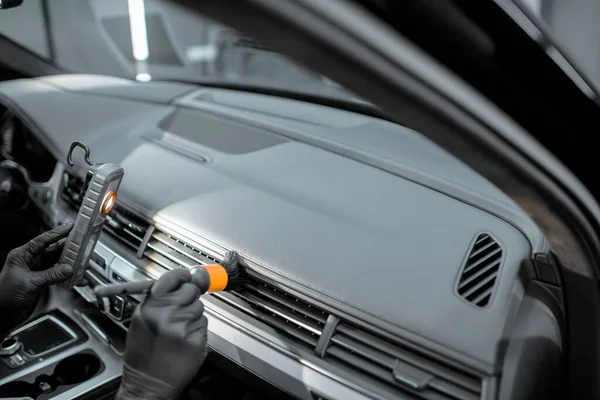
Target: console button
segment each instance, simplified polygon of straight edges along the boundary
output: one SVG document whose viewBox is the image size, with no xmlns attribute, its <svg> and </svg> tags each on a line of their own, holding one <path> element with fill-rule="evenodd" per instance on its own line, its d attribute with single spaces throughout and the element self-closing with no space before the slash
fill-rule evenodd
<svg viewBox="0 0 600 400">
<path fill-rule="evenodd" d="M 127 319 L 130 318 L 133 313 L 133 312 L 139 303 L 130 299 L 126 299 L 125 306 L 123 315 L 123 319 Z"/>
<path fill-rule="evenodd" d="M 90 262 L 94 264 L 100 269 L 105 270 L 106 268 L 106 259 L 98 254 L 98 253 L 94 251 L 91 256 Z"/>
<path fill-rule="evenodd" d="M 38 386 L 42 393 L 47 394 L 52 392 L 53 391 L 52 386 L 47 382 L 43 381 L 41 382 L 40 382 Z"/>
<path fill-rule="evenodd" d="M 110 309 L 109 311 L 112 316 L 120 321 L 123 317 L 125 304 L 123 298 L 119 296 L 114 296 L 110 301 Z"/>
<path fill-rule="evenodd" d="M 116 273 L 114 272 L 113 271 L 112 276 L 113 281 L 117 282 L 118 283 L 123 283 L 127 282 L 127 280 Z"/>
<path fill-rule="evenodd" d="M 10 360 L 17 366 L 23 365 L 25 362 L 24 358 L 19 354 L 17 353 L 10 357 Z"/>
</svg>

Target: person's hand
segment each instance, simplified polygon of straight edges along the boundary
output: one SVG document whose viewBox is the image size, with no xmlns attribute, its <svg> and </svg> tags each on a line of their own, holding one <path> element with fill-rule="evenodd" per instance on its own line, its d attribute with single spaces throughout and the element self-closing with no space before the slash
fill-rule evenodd
<svg viewBox="0 0 600 400">
<path fill-rule="evenodd" d="M 65 240 L 73 226 L 70 222 L 52 230 L 41 234 L 24 245 L 9 252 L 4 265 L 0 274 L 0 341 L 12 329 L 29 318 L 39 300 L 41 293 L 51 285 L 63 282 L 69 278 L 73 272 L 72 267 L 68 265 L 55 265 L 58 261 L 63 248 Z"/>
<path fill-rule="evenodd" d="M 199 299 L 201 290 L 191 282 L 191 273 L 185 269 L 176 269 L 166 273 L 153 285 L 146 299 L 134 311 L 128 333 L 124 361 L 123 377 L 116 399 L 120 400 L 141 399 L 173 399 L 178 397 L 198 372 L 207 354 L 207 320 L 205 316 L 203 303 Z"/>
</svg>

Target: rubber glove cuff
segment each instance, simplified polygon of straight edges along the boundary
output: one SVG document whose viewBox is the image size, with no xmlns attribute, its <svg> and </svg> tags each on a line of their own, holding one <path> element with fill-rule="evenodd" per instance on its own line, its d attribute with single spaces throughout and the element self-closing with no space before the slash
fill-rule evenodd
<svg viewBox="0 0 600 400">
<path fill-rule="evenodd" d="M 120 387 L 114 400 L 174 400 L 178 398 L 179 394 L 176 388 L 158 379 L 151 377 L 124 364 L 123 369 L 123 375 Z"/>
</svg>

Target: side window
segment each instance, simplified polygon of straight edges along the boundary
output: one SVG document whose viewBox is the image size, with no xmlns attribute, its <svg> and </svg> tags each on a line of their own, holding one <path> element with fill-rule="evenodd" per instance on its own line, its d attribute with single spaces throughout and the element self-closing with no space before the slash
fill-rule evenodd
<svg viewBox="0 0 600 400">
<path fill-rule="evenodd" d="M 37 54 L 45 58 L 50 58 L 49 43 L 47 33 L 47 28 L 42 0 L 27 0 L 19 7 L 13 9 L 3 10 L 0 14 L 0 34 L 5 36 L 24 47 Z"/>
</svg>

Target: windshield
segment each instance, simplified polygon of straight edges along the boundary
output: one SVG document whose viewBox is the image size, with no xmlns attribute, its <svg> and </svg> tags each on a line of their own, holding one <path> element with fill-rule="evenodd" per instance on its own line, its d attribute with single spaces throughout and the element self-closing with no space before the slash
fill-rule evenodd
<svg viewBox="0 0 600 400">
<path fill-rule="evenodd" d="M 124 77 L 141 81 L 172 80 L 208 84 L 217 84 L 248 89 L 255 88 L 331 98 L 363 103 L 359 98 L 324 76 L 309 70 L 263 46 L 250 38 L 243 37 L 233 30 L 172 3 L 158 0 L 66 0 L 47 2 L 40 0 L 27 0 L 22 7 L 0 13 L 0 33 L 72 72 L 102 74 Z"/>
</svg>

